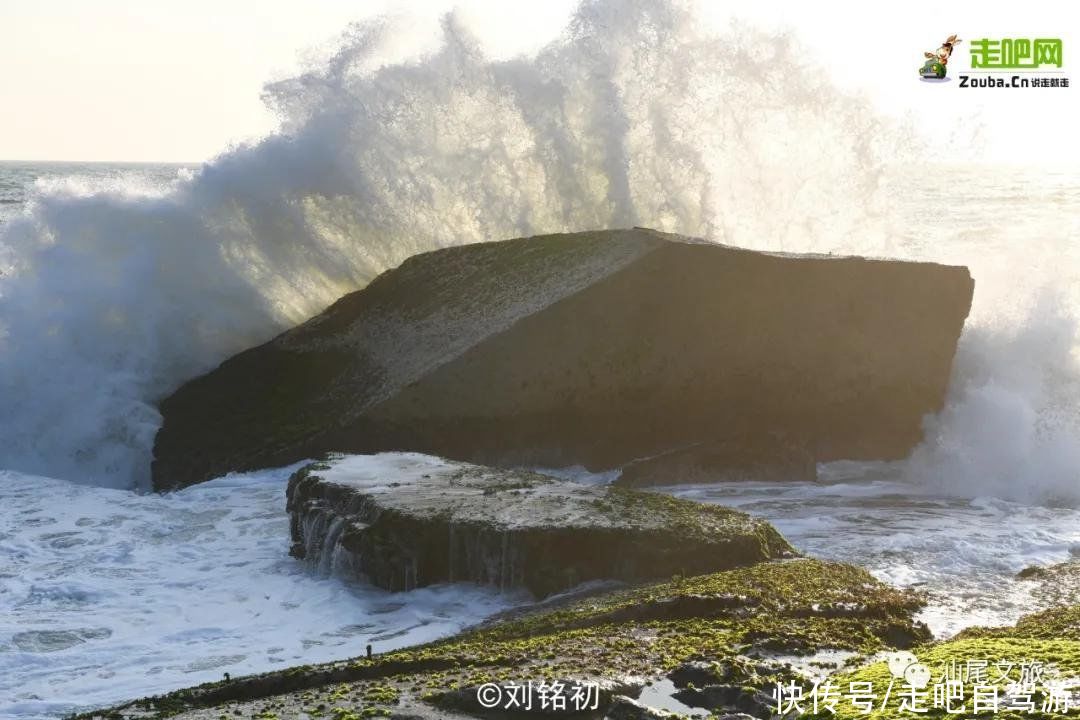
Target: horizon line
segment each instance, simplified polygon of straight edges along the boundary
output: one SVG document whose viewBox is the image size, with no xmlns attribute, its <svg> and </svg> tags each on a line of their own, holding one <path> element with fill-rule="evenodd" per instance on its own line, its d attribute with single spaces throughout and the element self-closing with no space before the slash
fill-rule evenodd
<svg viewBox="0 0 1080 720">
<path fill-rule="evenodd" d="M 140 164 L 199 165 L 209 162 L 209 159 L 197 160 L 142 160 L 120 159 L 43 159 L 37 158 L 33 159 L 21 158 L 0 158 L 0 163 L 53 164 Z"/>
</svg>

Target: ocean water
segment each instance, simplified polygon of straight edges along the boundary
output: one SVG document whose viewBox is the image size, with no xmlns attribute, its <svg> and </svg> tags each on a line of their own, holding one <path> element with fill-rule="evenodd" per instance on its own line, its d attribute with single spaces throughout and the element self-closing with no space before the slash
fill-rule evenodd
<svg viewBox="0 0 1080 720">
<path fill-rule="evenodd" d="M 769 520 L 794 544 L 809 555 L 858 564 L 882 580 L 895 585 L 920 589 L 928 593 L 928 605 L 919 615 L 937 637 L 949 637 L 965 627 L 977 625 L 995 626 L 1014 623 L 1022 615 L 1043 608 L 1034 581 L 1017 579 L 1016 574 L 1024 568 L 1075 559 L 1080 553 L 1080 512 L 1073 508 L 1036 506 L 985 496 L 971 498 L 949 497 L 925 488 L 914 488 L 904 476 L 904 467 L 888 464 L 842 462 L 822 467 L 819 483 L 760 483 L 678 486 L 664 490 L 677 496 L 734 507 Z"/>
<path fill-rule="evenodd" d="M 448 635 L 529 598 L 462 584 L 433 587 L 397 594 L 321 576 L 289 557 L 289 523 L 283 507 L 288 468 L 228 476 L 165 497 L 73 483 L 0 470 L 0 717 L 42 718 L 203 682 L 294 665 L 364 655 L 367 643 L 380 652 Z"/>
<path fill-rule="evenodd" d="M 165 194 L 174 181 L 189 176 L 195 166 L 180 164 L 86 162 L 29 162 L 0 160 L 0 224 L 25 213 L 34 198 L 58 194 L 73 197 L 83 197 L 104 193 L 114 193 L 129 196 L 148 196 Z"/>
<path fill-rule="evenodd" d="M 474 588 L 446 587 L 392 595 L 320 577 L 288 558 L 283 469 L 231 476 L 167 496 L 145 494 L 159 400 L 186 380 L 307 317 L 415 252 L 453 244 L 585 228 L 643 225 L 749 247 L 922 259 L 967 264 L 976 279 L 975 303 L 959 347 L 946 408 L 926 424 L 926 439 L 905 463 L 825 466 L 822 483 L 670 488 L 670 492 L 738 506 L 771 520 L 807 553 L 859 562 L 889 581 L 927 588 L 934 596 L 925 618 L 940 635 L 974 623 L 1010 622 L 1029 607 L 1031 586 L 1012 578 L 1025 565 L 1067 560 L 1080 544 L 1080 374 L 1077 330 L 1080 296 L 1080 176 L 1070 169 L 937 165 L 907 129 L 828 81 L 828 73 L 809 65 L 793 37 L 748 29 L 710 37 L 688 12 L 661 0 L 585 2 L 565 34 L 534 56 L 492 62 L 450 15 L 440 48 L 408 63 L 383 62 L 383 51 L 404 31 L 389 20 L 351 29 L 325 66 L 266 88 L 265 95 L 284 120 L 281 133 L 194 167 L 0 163 L 0 717 L 36 718 L 236 674 L 360 653 L 368 641 L 382 649 L 435 637 L 523 600 Z"/>
</svg>

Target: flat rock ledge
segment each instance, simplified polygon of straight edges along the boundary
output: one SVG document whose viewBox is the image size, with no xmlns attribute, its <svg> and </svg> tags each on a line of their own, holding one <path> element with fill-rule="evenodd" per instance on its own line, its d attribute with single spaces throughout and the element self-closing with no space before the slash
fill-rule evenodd
<svg viewBox="0 0 1080 720">
<path fill-rule="evenodd" d="M 466 581 L 507 589 L 524 587 L 540 598 L 596 578 L 630 582 L 718 571 L 798 554 L 770 524 L 730 509 L 635 490 L 571 482 L 528 471 L 495 469 L 414 453 L 385 453 L 365 456 L 336 455 L 301 469 L 290 479 L 287 494 L 294 554 L 338 575 L 363 579 L 392 592 L 445 582 Z"/>
</svg>

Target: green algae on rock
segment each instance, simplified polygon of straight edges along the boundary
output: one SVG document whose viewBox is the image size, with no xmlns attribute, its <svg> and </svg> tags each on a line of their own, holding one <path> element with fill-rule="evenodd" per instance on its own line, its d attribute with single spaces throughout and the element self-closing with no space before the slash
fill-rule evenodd
<svg viewBox="0 0 1080 720">
<path fill-rule="evenodd" d="M 650 493 L 569 482 L 532 472 L 494 469 L 412 453 L 386 453 L 368 456 L 334 456 L 299 470 L 290 480 L 287 492 L 294 556 L 322 561 L 335 556 L 339 570 L 390 590 L 405 590 L 441 582 L 470 581 L 504 588 L 525 587 L 540 598 L 589 580 L 608 579 L 636 582 L 675 574 L 694 575 L 797 554 L 771 524 L 731 509 Z"/>
<path fill-rule="evenodd" d="M 490 465 L 556 467 L 580 464 L 596 471 L 697 443 L 737 439 L 746 452 L 759 440 L 767 454 L 778 431 L 814 459 L 901 459 L 922 437 L 922 418 L 942 408 L 956 346 L 975 286 L 966 268 L 907 261 L 756 252 L 643 229 L 553 235 L 455 247 L 414 256 L 308 321 L 261 346 L 240 353 L 206 375 L 187 383 L 159 404 L 164 423 L 154 442 L 153 482 L 156 490 L 169 490 L 235 471 L 285 465 L 328 452 L 417 451 Z"/>
<path fill-rule="evenodd" d="M 439 718 L 481 715 L 461 705 L 472 689 L 484 684 L 548 680 L 594 682 L 603 688 L 603 700 L 614 705 L 625 695 L 637 696 L 647 682 L 684 677 L 688 662 L 712 668 L 717 684 L 710 685 L 709 698 L 730 697 L 735 704 L 760 705 L 774 683 L 795 677 L 784 659 L 839 649 L 863 657 L 890 647 L 909 647 L 929 640 L 929 630 L 912 618 L 925 600 L 919 593 L 891 588 L 854 566 L 807 559 L 792 559 L 606 592 L 534 608 L 497 619 L 454 637 L 412 648 L 318 666 L 303 667 L 209 684 L 81 717 L 220 719 L 274 713 L 281 719 L 377 716 Z"/>
</svg>

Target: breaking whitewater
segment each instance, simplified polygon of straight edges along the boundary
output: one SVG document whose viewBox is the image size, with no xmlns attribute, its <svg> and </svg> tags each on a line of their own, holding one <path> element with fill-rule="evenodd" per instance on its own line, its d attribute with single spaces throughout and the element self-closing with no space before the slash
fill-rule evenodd
<svg viewBox="0 0 1080 720">
<path fill-rule="evenodd" d="M 1011 623 L 1034 602 L 1019 569 L 1080 556 L 1080 385 L 1075 324 L 1080 303 L 1080 181 L 1072 175 L 1010 169 L 926 169 L 916 138 L 828 84 L 788 37 L 746 31 L 718 38 L 700 34 L 694 18 L 664 3 L 586 3 L 563 37 L 531 58 L 492 62 L 451 16 L 440 48 L 418 59 L 388 64 L 381 60 L 400 32 L 389 22 L 351 28 L 326 65 L 265 90 L 283 120 L 282 133 L 198 167 L 0 165 L 0 560 L 0 717 L 36 718 L 240 674 L 360 654 L 369 642 L 381 651 L 442 636 L 530 598 L 460 584 L 393 594 L 328 578 L 290 558 L 283 494 L 289 468 L 233 475 L 163 496 L 147 494 L 151 445 L 160 420 L 154 404 L 188 378 L 306 318 L 416 252 L 452 244 L 600 227 L 643 225 L 749 247 L 926 259 L 969 266 L 976 281 L 975 304 L 961 341 L 947 408 L 928 422 L 926 440 L 908 461 L 893 464 L 835 463 L 821 468 L 821 482 L 676 487 L 673 494 L 734 506 L 767 519 L 807 554 L 859 563 L 889 582 L 929 589 L 933 600 L 921 617 L 941 636 L 970 624 Z M 567 470 L 583 482 L 606 480 Z"/>
</svg>

